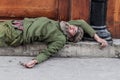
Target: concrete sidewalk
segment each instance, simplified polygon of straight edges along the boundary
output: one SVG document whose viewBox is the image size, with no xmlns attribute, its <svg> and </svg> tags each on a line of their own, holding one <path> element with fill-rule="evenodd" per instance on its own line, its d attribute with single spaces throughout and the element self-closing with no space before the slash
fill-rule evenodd
<svg viewBox="0 0 120 80">
<path fill-rule="evenodd" d="M 118 39 L 117 39 L 113 41 L 113 45 L 101 50 L 100 48 L 99 50 L 99 44 L 95 42 L 80 42 L 75 44 L 69 43 L 71 44 L 66 44 L 64 48 L 57 53 L 54 57 L 38 65 L 34 68 L 30 69 L 27 69 L 20 65 L 19 62 L 26 62 L 32 59 L 34 58 L 32 57 L 26 57 L 29 56 L 36 56 L 42 49 L 46 48 L 46 45 L 42 44 L 35 43 L 31 45 L 27 45 L 23 46 L 15 47 L 0 48 L 0 80 L 119 80 L 120 78 L 120 59 L 118 58 L 114 58 L 120 56 L 120 40 Z M 62 57 L 73 57 L 71 58 L 60 58 Z M 75 58 L 75 57 L 79 57 L 80 58 Z"/>
<path fill-rule="evenodd" d="M 116 58 L 90 58 L 92 59 L 86 58 L 87 59 L 80 58 L 52 58 L 45 62 L 36 66 L 36 67 L 31 69 L 27 69 L 23 67 L 19 64 L 19 61 L 26 62 L 32 59 L 32 57 L 20 57 L 16 56 L 12 57 L 4 56 L 0 56 L 0 80 L 119 80 L 120 78 L 120 60 Z"/>
</svg>

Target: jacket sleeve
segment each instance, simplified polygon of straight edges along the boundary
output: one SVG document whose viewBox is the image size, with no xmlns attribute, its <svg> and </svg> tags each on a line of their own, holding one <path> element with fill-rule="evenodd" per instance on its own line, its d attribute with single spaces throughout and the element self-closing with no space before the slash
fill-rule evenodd
<svg viewBox="0 0 120 80">
<path fill-rule="evenodd" d="M 46 60 L 52 55 L 57 52 L 59 52 L 57 51 L 64 47 L 66 41 L 65 40 L 63 41 L 55 41 L 48 44 L 47 49 L 45 49 L 35 58 L 38 62 L 39 63 L 40 63 Z"/>
<path fill-rule="evenodd" d="M 82 28 L 85 32 L 86 33 L 90 35 L 92 38 L 96 32 L 88 23 L 83 20 L 72 20 L 68 22 L 70 23 L 70 24 L 78 26 Z"/>
<path fill-rule="evenodd" d="M 4 38 L 0 33 L 0 47 L 4 47 L 8 45 L 6 44 Z"/>
</svg>

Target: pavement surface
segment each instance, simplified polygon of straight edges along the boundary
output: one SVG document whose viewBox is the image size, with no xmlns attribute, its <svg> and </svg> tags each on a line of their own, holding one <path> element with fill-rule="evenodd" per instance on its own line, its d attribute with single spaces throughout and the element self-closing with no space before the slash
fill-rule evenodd
<svg viewBox="0 0 120 80">
<path fill-rule="evenodd" d="M 120 59 L 114 58 L 52 58 L 42 63 L 31 69 L 27 69 L 23 67 L 19 64 L 19 61 L 24 62 L 26 62 L 32 59 L 33 57 L 8 56 L 0 56 L 0 80 L 120 80 Z"/>
</svg>

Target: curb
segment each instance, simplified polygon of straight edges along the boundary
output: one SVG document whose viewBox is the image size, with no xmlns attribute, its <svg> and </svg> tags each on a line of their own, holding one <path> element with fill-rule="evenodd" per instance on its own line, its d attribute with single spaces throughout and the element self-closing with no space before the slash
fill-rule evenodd
<svg viewBox="0 0 120 80">
<path fill-rule="evenodd" d="M 102 57 L 106 58 L 119 57 L 120 55 L 120 39 L 113 39 L 113 44 L 111 47 L 110 45 L 107 47 L 103 49 L 101 49 L 99 48 L 99 44 L 95 42 L 88 42 L 90 41 L 76 43 L 72 43 L 66 44 L 62 50 L 61 50 L 56 54 L 53 56 L 66 57 L 84 57 L 93 58 L 91 57 L 97 58 Z M 37 44 L 39 43 L 36 43 L 32 44 L 23 46 L 15 47 L 4 47 L 0 48 L 0 56 L 35 56 L 45 48 L 46 48 L 46 45 L 41 43 Z"/>
</svg>

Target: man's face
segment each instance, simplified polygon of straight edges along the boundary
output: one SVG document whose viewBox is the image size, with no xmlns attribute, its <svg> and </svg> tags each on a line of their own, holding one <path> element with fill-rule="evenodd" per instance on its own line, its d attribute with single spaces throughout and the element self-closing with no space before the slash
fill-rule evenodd
<svg viewBox="0 0 120 80">
<path fill-rule="evenodd" d="M 76 36 L 74 35 L 77 33 L 78 27 L 77 27 L 73 25 L 69 25 L 67 32 L 69 33 L 70 37 Z"/>
</svg>

